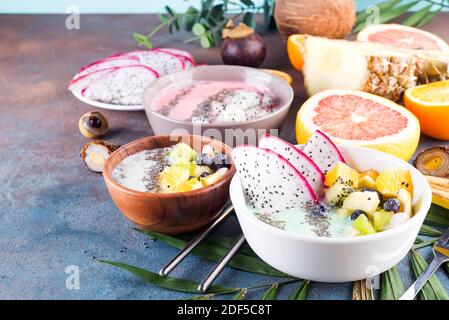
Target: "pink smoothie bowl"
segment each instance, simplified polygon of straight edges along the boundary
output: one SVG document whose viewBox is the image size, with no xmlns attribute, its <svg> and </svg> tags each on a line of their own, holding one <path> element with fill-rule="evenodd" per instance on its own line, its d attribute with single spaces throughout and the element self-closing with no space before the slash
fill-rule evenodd
<svg viewBox="0 0 449 320">
<path fill-rule="evenodd" d="M 284 80 L 279 77 L 254 68 L 224 65 L 202 66 L 164 76 L 156 80 L 145 89 L 143 98 L 146 114 L 155 135 L 179 135 L 192 134 L 205 136 L 217 139 L 230 145 L 236 145 L 246 143 L 253 144 L 257 143 L 257 138 L 272 130 L 280 129 L 287 115 L 294 96 L 293 88 Z M 190 85 L 201 81 L 237 81 L 268 89 L 277 101 L 277 110 L 264 117 L 247 121 L 237 122 L 223 122 L 197 125 L 189 121 L 172 119 L 153 110 L 153 104 L 159 93 L 171 87 L 176 88 Z"/>
</svg>

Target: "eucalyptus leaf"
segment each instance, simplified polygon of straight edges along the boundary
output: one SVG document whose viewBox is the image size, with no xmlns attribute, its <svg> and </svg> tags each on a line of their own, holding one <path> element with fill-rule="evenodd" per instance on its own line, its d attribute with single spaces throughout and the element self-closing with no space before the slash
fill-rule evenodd
<svg viewBox="0 0 449 320">
<path fill-rule="evenodd" d="M 166 15 L 162 14 L 158 14 L 158 16 L 159 20 L 163 23 L 167 23 L 165 24 L 169 23 L 170 20 Z"/>
<path fill-rule="evenodd" d="M 232 298 L 232 300 L 245 300 L 246 296 L 248 290 L 245 288 L 240 290 L 239 290 L 236 295 L 235 294 Z"/>
<path fill-rule="evenodd" d="M 279 285 L 278 283 L 273 283 L 268 290 L 264 292 L 262 296 L 261 295 L 260 300 L 273 300 L 275 299 L 277 294 L 277 290 Z"/>
<path fill-rule="evenodd" d="M 192 28 L 192 30 L 193 34 L 197 36 L 201 36 L 205 34 L 206 30 L 206 29 L 203 24 L 199 23 L 195 23 Z"/>
<path fill-rule="evenodd" d="M 156 273 L 143 269 L 139 267 L 119 262 L 110 261 L 104 260 L 98 260 L 99 262 L 111 265 L 125 270 L 135 275 L 144 281 L 155 285 L 164 288 L 182 292 L 193 293 L 197 293 L 198 289 L 199 283 L 189 280 L 179 278 L 169 277 L 162 277 Z M 213 285 L 208 289 L 208 293 L 218 293 L 237 290 L 236 288 L 225 287 L 221 286 Z"/>
<path fill-rule="evenodd" d="M 419 298 L 422 300 L 449 300 L 449 296 L 448 295 L 441 284 L 436 275 L 432 275 L 424 286 L 419 293 Z M 428 265 L 418 252 L 412 249 L 411 253 L 412 267 L 415 277 L 417 278 L 427 269 Z"/>
<path fill-rule="evenodd" d="M 428 14 L 430 10 L 433 5 L 431 4 L 429 4 L 416 12 L 412 14 L 402 22 L 403 25 L 410 26 L 415 26 Z"/>
<path fill-rule="evenodd" d="M 428 224 L 439 227 L 445 228 L 449 227 L 449 210 L 444 208 L 437 205 L 432 204 L 432 205 L 426 217 L 425 222 L 427 224 Z"/>
<path fill-rule="evenodd" d="M 405 292 L 405 288 L 401 278 L 398 272 L 395 266 L 381 274 L 381 283 L 380 300 L 398 300 Z"/>
<path fill-rule="evenodd" d="M 172 17 L 176 17 L 177 15 L 174 9 L 173 9 L 169 6 L 165 6 L 165 9 L 168 14 Z"/>
<path fill-rule="evenodd" d="M 420 235 L 428 236 L 433 237 L 437 237 L 441 235 L 442 233 L 441 231 L 433 228 L 432 227 L 425 224 L 423 224 L 419 232 Z"/>
<path fill-rule="evenodd" d="M 138 45 L 147 47 L 147 48 L 151 49 L 153 46 L 151 40 L 146 36 L 139 33 L 133 33 L 133 37 L 138 44 Z"/>
<path fill-rule="evenodd" d="M 201 36 L 200 37 L 200 42 L 202 47 L 205 48 L 209 48 L 213 46 L 213 41 L 211 39 L 209 34 L 206 33 Z"/>
<path fill-rule="evenodd" d="M 191 6 L 186 10 L 182 20 L 184 29 L 188 31 L 191 31 L 193 26 L 197 20 L 197 19 L 199 15 L 199 11 L 195 8 Z"/>
<path fill-rule="evenodd" d="M 310 281 L 306 280 L 307 281 L 302 282 L 292 294 L 290 295 L 289 300 L 306 300 L 310 285 Z"/>
<path fill-rule="evenodd" d="M 240 0 L 240 2 L 247 6 L 254 7 L 254 2 L 251 0 Z"/>
<path fill-rule="evenodd" d="M 242 19 L 243 23 L 250 27 L 254 29 L 256 28 L 256 18 L 254 13 L 250 12 L 245 12 Z"/>
</svg>

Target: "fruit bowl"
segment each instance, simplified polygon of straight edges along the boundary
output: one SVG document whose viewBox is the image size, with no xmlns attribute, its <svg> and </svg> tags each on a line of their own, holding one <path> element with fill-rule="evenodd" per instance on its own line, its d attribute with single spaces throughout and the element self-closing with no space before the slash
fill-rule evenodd
<svg viewBox="0 0 449 320">
<path fill-rule="evenodd" d="M 220 65 L 213 65 L 209 66 L 203 66 L 171 74 L 158 79 L 146 88 L 144 95 L 144 99 L 145 111 L 153 131 L 156 135 L 179 134 L 193 134 L 206 136 L 210 136 L 222 141 L 226 141 L 230 145 L 234 144 L 232 139 L 239 139 L 247 133 L 244 131 L 249 129 L 256 134 L 256 138 L 271 129 L 279 129 L 287 115 L 294 96 L 292 87 L 284 80 L 277 76 L 267 72 L 252 68 L 238 66 Z M 173 119 L 153 110 L 152 106 L 157 95 L 168 87 L 173 87 L 190 85 L 198 81 L 240 81 L 251 85 L 262 86 L 268 89 L 277 100 L 278 109 L 266 116 L 256 119 L 238 122 L 225 122 L 194 124 L 190 121 L 183 121 Z M 259 134 L 259 130 L 264 131 Z"/>
<path fill-rule="evenodd" d="M 106 161 L 103 170 L 103 175 L 107 189 L 114 203 L 125 217 L 142 228 L 158 232 L 170 234 L 177 234 L 191 232 L 199 229 L 214 220 L 223 206 L 228 202 L 230 182 L 235 171 L 233 163 L 225 175 L 218 181 L 202 188 L 186 192 L 168 193 L 161 193 L 143 192 L 130 189 L 116 182 L 112 177 L 112 171 L 123 159 L 140 151 L 166 147 L 174 145 L 181 141 L 186 143 L 199 152 L 204 145 L 210 145 L 216 150 L 226 154 L 230 159 L 230 148 L 225 144 L 210 138 L 190 135 L 192 136 L 153 136 L 134 141 L 123 146 L 115 151 Z"/>
<path fill-rule="evenodd" d="M 414 242 L 431 204 L 431 190 L 424 176 L 416 169 L 408 163 L 388 154 L 376 150 L 360 147 L 345 145 L 339 145 L 339 149 L 350 166 L 360 171 L 371 169 L 382 171 L 389 169 L 405 169 L 410 171 L 413 184 L 415 187 L 412 201 L 414 216 L 408 221 L 392 229 L 374 234 L 347 238 L 335 238 L 313 237 L 285 231 L 271 226 L 257 219 L 248 208 L 245 196 L 238 175 L 233 177 L 230 188 L 230 196 L 245 237 L 251 247 L 260 258 L 278 270 L 295 277 L 316 281 L 329 282 L 343 282 L 360 280 L 377 275 L 389 269 L 401 261 L 411 248 Z"/>
</svg>

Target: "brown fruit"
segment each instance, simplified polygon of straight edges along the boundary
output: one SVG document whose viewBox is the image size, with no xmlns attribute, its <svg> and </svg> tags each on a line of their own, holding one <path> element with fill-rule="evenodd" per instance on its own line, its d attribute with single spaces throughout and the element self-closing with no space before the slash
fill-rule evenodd
<svg viewBox="0 0 449 320">
<path fill-rule="evenodd" d="M 286 38 L 292 34 L 307 34 L 331 38 L 343 38 L 350 33 L 355 23 L 356 15 L 356 10 L 354 0 L 276 0 L 274 15 L 277 27 L 281 34 Z"/>
</svg>

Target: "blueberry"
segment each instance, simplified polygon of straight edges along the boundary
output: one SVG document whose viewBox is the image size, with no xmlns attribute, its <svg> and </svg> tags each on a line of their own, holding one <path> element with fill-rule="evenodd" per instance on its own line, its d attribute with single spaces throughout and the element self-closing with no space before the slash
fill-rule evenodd
<svg viewBox="0 0 449 320">
<path fill-rule="evenodd" d="M 197 156 L 196 161 L 195 159 L 196 164 L 200 165 L 204 165 L 209 166 L 213 164 L 213 160 L 208 154 L 204 154 L 204 153 Z"/>
<path fill-rule="evenodd" d="M 200 174 L 200 178 L 203 178 L 209 175 L 209 173 L 207 172 L 203 172 Z"/>
<path fill-rule="evenodd" d="M 228 165 L 228 158 L 225 154 L 221 153 L 217 153 L 213 159 L 213 163 L 210 165 L 211 169 L 212 169 L 215 171 L 221 168 L 229 166 Z"/>
<path fill-rule="evenodd" d="M 355 209 L 351 215 L 351 220 L 353 221 L 357 219 L 360 215 L 365 214 L 365 212 L 359 209 L 356 209 L 356 211 Z"/>
<path fill-rule="evenodd" d="M 395 198 L 390 198 L 384 203 L 383 207 L 385 211 L 391 211 L 395 213 L 396 213 L 399 211 L 401 204 L 399 200 Z"/>
</svg>

